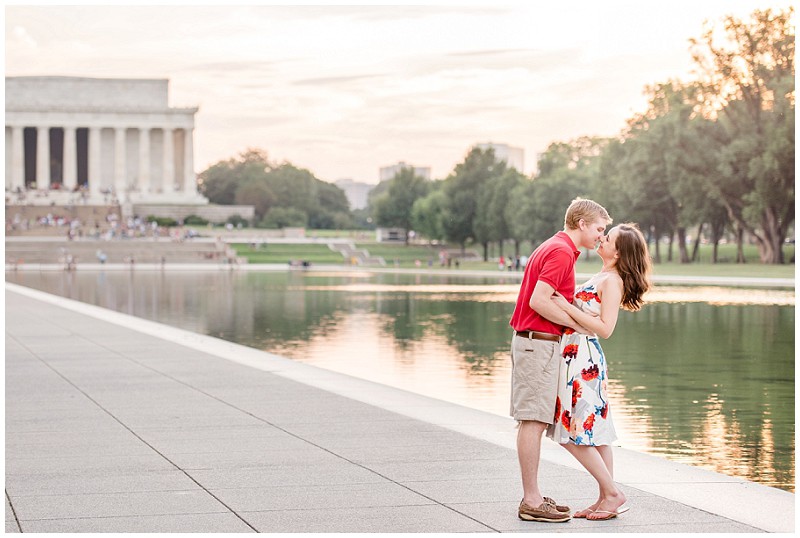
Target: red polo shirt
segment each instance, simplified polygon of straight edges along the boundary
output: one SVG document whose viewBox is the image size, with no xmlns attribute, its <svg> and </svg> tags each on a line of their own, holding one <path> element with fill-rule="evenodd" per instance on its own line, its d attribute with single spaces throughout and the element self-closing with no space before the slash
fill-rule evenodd
<svg viewBox="0 0 800 538">
<path fill-rule="evenodd" d="M 565 232 L 560 231 L 542 244 L 533 252 L 526 266 L 523 279 L 514 312 L 509 324 L 517 331 L 531 330 L 560 335 L 563 331 L 563 327 L 548 320 L 540 315 L 530 307 L 530 299 L 536 284 L 540 280 L 548 284 L 572 302 L 574 297 L 575 285 L 574 265 L 580 253 L 569 236 Z"/>
</svg>

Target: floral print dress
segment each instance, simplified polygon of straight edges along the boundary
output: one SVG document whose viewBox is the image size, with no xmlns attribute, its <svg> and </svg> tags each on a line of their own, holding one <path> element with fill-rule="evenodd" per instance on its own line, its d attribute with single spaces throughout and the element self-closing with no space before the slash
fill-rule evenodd
<svg viewBox="0 0 800 538">
<path fill-rule="evenodd" d="M 562 338 L 561 346 L 562 356 L 559 371 L 559 384 L 555 407 L 554 422 L 547 430 L 548 437 L 561 444 L 570 444 L 595 446 L 611 444 L 617 437 L 610 413 L 607 392 L 607 369 L 605 357 L 597 337 L 583 334 L 567 328 Z M 574 304 L 586 312 L 596 315 L 600 314 L 600 298 L 596 291 L 598 285 L 607 275 L 600 273 L 576 288 Z"/>
</svg>

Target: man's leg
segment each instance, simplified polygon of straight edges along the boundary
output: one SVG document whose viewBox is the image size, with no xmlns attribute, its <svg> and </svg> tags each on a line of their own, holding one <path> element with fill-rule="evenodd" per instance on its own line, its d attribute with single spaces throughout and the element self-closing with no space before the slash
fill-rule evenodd
<svg viewBox="0 0 800 538">
<path fill-rule="evenodd" d="M 537 507 L 543 503 L 543 497 L 538 485 L 538 472 L 540 459 L 542 435 L 548 424 L 536 421 L 520 421 L 517 440 L 517 449 L 520 466 L 524 496 L 523 500 L 528 506 Z"/>
</svg>

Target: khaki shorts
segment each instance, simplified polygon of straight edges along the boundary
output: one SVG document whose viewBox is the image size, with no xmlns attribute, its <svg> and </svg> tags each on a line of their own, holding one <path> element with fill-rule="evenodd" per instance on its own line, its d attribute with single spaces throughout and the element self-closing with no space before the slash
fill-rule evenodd
<svg viewBox="0 0 800 538">
<path fill-rule="evenodd" d="M 559 342 L 525 338 L 514 334 L 512 341 L 511 359 L 512 363 L 512 381 L 510 414 L 517 421 L 530 420 L 553 424 L 557 393 L 559 369 L 561 356 Z"/>
</svg>

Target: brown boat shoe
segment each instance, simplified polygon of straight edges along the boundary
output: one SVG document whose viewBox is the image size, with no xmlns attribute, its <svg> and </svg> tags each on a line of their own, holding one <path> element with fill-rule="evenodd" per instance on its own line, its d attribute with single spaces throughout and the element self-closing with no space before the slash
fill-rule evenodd
<svg viewBox="0 0 800 538">
<path fill-rule="evenodd" d="M 527 521 L 548 522 L 565 522 L 570 520 L 571 516 L 567 513 L 559 512 L 554 505 L 544 501 L 539 507 L 535 508 L 530 507 L 522 500 L 518 510 L 518 517 L 523 520 Z"/>
<path fill-rule="evenodd" d="M 570 507 L 565 505 L 558 505 L 554 499 L 545 496 L 543 498 L 544 502 L 549 504 L 555 507 L 558 512 L 566 513 L 570 513 Z"/>
</svg>

